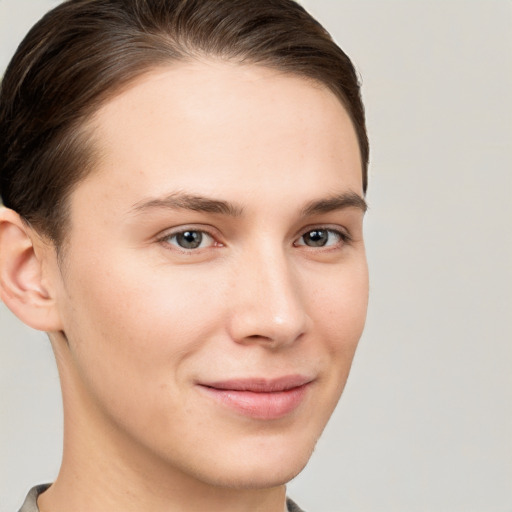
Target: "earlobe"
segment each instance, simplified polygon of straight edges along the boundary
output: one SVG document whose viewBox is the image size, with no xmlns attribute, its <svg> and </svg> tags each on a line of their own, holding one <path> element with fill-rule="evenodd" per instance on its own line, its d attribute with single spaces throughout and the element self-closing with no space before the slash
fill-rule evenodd
<svg viewBox="0 0 512 512">
<path fill-rule="evenodd" d="M 55 300 L 44 274 L 44 258 L 49 256 L 49 251 L 37 246 L 38 241 L 42 247 L 42 242 L 30 227 L 25 224 L 17 213 L 12 210 L 1 207 L 0 212 L 0 297 L 9 309 L 23 322 L 33 328 L 47 332 L 60 330 L 60 321 Z"/>
</svg>

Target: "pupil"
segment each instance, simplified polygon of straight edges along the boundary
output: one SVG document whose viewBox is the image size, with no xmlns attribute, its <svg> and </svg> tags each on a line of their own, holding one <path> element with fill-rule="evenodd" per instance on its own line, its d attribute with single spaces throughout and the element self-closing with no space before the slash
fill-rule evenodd
<svg viewBox="0 0 512 512">
<path fill-rule="evenodd" d="M 306 244 L 310 246 L 316 246 L 314 247 L 323 246 L 327 243 L 328 235 L 327 230 L 313 230 L 308 233 L 304 236 Z"/>
<path fill-rule="evenodd" d="M 177 241 L 180 246 L 187 249 L 194 249 L 200 246 L 202 239 L 202 233 L 195 231 L 187 231 L 177 235 Z"/>
</svg>

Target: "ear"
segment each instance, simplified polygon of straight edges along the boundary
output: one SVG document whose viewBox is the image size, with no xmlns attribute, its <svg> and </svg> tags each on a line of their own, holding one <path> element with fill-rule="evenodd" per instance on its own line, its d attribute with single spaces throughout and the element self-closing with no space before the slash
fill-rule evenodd
<svg viewBox="0 0 512 512">
<path fill-rule="evenodd" d="M 50 279 L 45 274 L 45 270 L 56 264 L 55 249 L 43 241 L 39 235 L 23 221 L 17 213 L 4 207 L 0 207 L 0 297 L 9 309 L 23 322 L 29 326 L 39 330 L 48 332 L 61 330 L 61 324 Z M 47 259 L 55 260 L 51 262 Z"/>
</svg>

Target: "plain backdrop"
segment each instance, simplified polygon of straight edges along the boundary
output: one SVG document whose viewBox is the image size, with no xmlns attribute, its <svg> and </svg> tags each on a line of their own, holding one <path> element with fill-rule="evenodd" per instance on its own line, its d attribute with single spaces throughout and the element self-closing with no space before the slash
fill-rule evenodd
<svg viewBox="0 0 512 512">
<path fill-rule="evenodd" d="M 366 231 L 371 278 L 371 297 L 368 322 L 345 393 L 306 470 L 289 485 L 289 494 L 309 512 L 512 512 L 512 1 L 500 0 L 304 0 L 304 4 L 322 21 L 354 61 L 362 77 L 372 150 Z M 31 485 L 54 480 L 59 466 L 62 429 L 58 378 L 46 335 L 28 330 L 0 303 L 0 511 L 16 511 Z M 57 2 L 50 0 L 0 0 L 0 70 L 4 69 L 17 44 L 36 19 Z"/>
</svg>

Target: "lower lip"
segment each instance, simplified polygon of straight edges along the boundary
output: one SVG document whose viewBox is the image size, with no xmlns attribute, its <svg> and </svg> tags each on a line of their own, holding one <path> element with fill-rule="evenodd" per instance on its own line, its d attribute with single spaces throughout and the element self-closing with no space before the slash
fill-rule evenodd
<svg viewBox="0 0 512 512">
<path fill-rule="evenodd" d="M 220 389 L 203 386 L 199 386 L 205 393 L 217 401 L 243 415 L 256 419 L 267 420 L 278 419 L 286 416 L 299 407 L 306 395 L 309 384 L 305 384 L 288 390 L 273 392 L 259 392 L 243 391 Z"/>
</svg>

